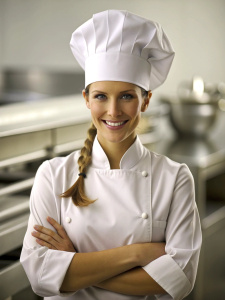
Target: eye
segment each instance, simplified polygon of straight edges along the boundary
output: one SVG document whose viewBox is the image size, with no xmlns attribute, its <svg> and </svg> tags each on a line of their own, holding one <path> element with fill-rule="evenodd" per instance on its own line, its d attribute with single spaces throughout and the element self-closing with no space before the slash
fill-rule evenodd
<svg viewBox="0 0 225 300">
<path fill-rule="evenodd" d="M 106 98 L 107 97 L 103 94 L 97 94 L 93 97 L 100 100 L 105 100 Z"/>
<path fill-rule="evenodd" d="M 121 98 L 126 100 L 130 100 L 134 98 L 133 95 L 129 94 L 123 94 L 121 97 Z"/>
</svg>

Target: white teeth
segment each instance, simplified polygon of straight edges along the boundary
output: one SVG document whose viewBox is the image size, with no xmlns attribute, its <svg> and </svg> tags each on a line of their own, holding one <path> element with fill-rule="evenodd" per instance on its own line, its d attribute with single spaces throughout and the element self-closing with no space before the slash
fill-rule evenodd
<svg viewBox="0 0 225 300">
<path fill-rule="evenodd" d="M 122 122 L 112 123 L 108 121 L 106 121 L 106 125 L 107 124 L 111 126 L 115 126 L 113 127 L 119 126 L 125 123 L 125 121 Z"/>
</svg>

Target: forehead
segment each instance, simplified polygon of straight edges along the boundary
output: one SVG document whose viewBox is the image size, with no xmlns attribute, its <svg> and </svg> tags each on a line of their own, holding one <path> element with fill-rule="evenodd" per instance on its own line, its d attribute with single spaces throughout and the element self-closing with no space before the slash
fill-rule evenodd
<svg viewBox="0 0 225 300">
<path fill-rule="evenodd" d="M 100 82 L 95 82 L 90 85 L 90 91 L 95 91 L 93 90 L 108 92 L 118 92 L 132 90 L 137 91 L 141 89 L 137 86 L 131 83 L 116 81 L 98 81 Z"/>
</svg>

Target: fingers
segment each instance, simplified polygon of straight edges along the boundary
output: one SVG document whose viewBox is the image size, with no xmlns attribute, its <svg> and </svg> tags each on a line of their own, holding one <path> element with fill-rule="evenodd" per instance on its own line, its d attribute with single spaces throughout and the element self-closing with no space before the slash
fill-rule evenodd
<svg viewBox="0 0 225 300">
<path fill-rule="evenodd" d="M 61 237 L 55 232 L 50 229 L 43 226 L 37 225 L 35 225 L 34 228 L 38 233 L 38 238 L 40 238 L 48 242 L 51 240 L 53 240 L 59 242 L 61 241 Z"/>
<path fill-rule="evenodd" d="M 42 240 L 38 239 L 36 239 L 36 241 L 39 245 L 48 247 L 50 249 L 57 250 L 57 248 L 56 248 L 52 245 Z"/>
<path fill-rule="evenodd" d="M 52 218 L 48 216 L 47 219 L 47 220 L 56 230 L 59 236 L 63 238 L 67 238 L 67 234 L 63 227 L 55 220 Z"/>
<path fill-rule="evenodd" d="M 51 234 L 53 234 L 54 233 L 50 230 L 47 230 L 47 229 L 41 226 L 37 226 L 36 224 L 35 229 L 38 231 L 34 231 L 31 233 L 33 237 L 37 238 L 36 241 L 36 242 L 42 246 L 45 246 L 49 248 L 50 249 L 56 249 L 59 243 Z M 46 234 L 44 233 L 40 230 L 42 230 L 49 234 Z"/>
<path fill-rule="evenodd" d="M 53 219 L 51 218 L 50 222 L 49 223 L 51 222 L 53 227 L 57 230 L 57 233 L 50 229 L 43 226 L 37 225 L 33 226 L 36 231 L 31 232 L 32 236 L 36 238 L 36 241 L 39 245 L 48 247 L 49 249 L 53 249 L 71 252 L 75 252 L 75 248 L 74 248 L 73 244 L 66 233 L 62 226 Z"/>
</svg>

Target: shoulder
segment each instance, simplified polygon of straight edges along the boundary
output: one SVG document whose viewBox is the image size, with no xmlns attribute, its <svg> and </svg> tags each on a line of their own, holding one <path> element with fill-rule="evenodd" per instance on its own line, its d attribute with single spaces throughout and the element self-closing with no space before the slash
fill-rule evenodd
<svg viewBox="0 0 225 300">
<path fill-rule="evenodd" d="M 153 173 L 166 173 L 170 175 L 176 179 L 183 177 L 187 178 L 192 181 L 193 181 L 193 177 L 188 167 L 185 163 L 180 163 L 173 160 L 166 156 L 149 150 L 150 155 L 151 159 L 151 165 Z"/>
<path fill-rule="evenodd" d="M 74 172 L 76 169 L 78 164 L 77 163 L 78 157 L 79 159 L 80 150 L 78 150 L 73 152 L 67 156 L 63 157 L 56 157 L 49 160 L 44 161 L 39 167 L 37 171 L 36 177 L 41 177 L 39 176 L 48 177 L 52 177 L 56 178 L 64 176 L 67 174 L 67 176 Z"/>
<path fill-rule="evenodd" d="M 173 161 L 173 160 L 166 156 L 152 151 L 149 151 L 151 156 L 152 163 L 154 164 L 167 166 L 172 168 L 179 168 L 181 164 L 177 162 Z"/>
<path fill-rule="evenodd" d="M 165 167 L 167 167 L 173 169 L 188 168 L 186 164 L 177 162 L 164 155 L 157 153 L 153 151 L 149 151 L 150 153 L 151 159 L 153 164 L 157 165 L 161 165 Z"/>
<path fill-rule="evenodd" d="M 152 184 L 152 188 L 157 190 L 160 185 L 165 193 L 164 201 L 167 197 L 170 201 L 174 202 L 177 197 L 183 200 L 187 204 L 191 206 L 194 204 L 195 196 L 195 188 L 194 179 L 192 174 L 190 170 L 186 164 L 177 162 L 164 155 L 163 155 L 150 151 L 151 155 L 151 164 Z M 188 198 L 187 202 L 184 200 Z"/>
<path fill-rule="evenodd" d="M 41 197 L 46 198 L 52 197 L 52 195 L 59 195 L 71 186 L 74 182 L 77 176 L 78 171 L 78 167 L 77 160 L 79 156 L 79 151 L 76 151 L 65 157 L 56 157 L 52 159 L 44 161 L 40 166 L 37 171 L 32 189 L 32 195 L 39 198 Z"/>
</svg>

